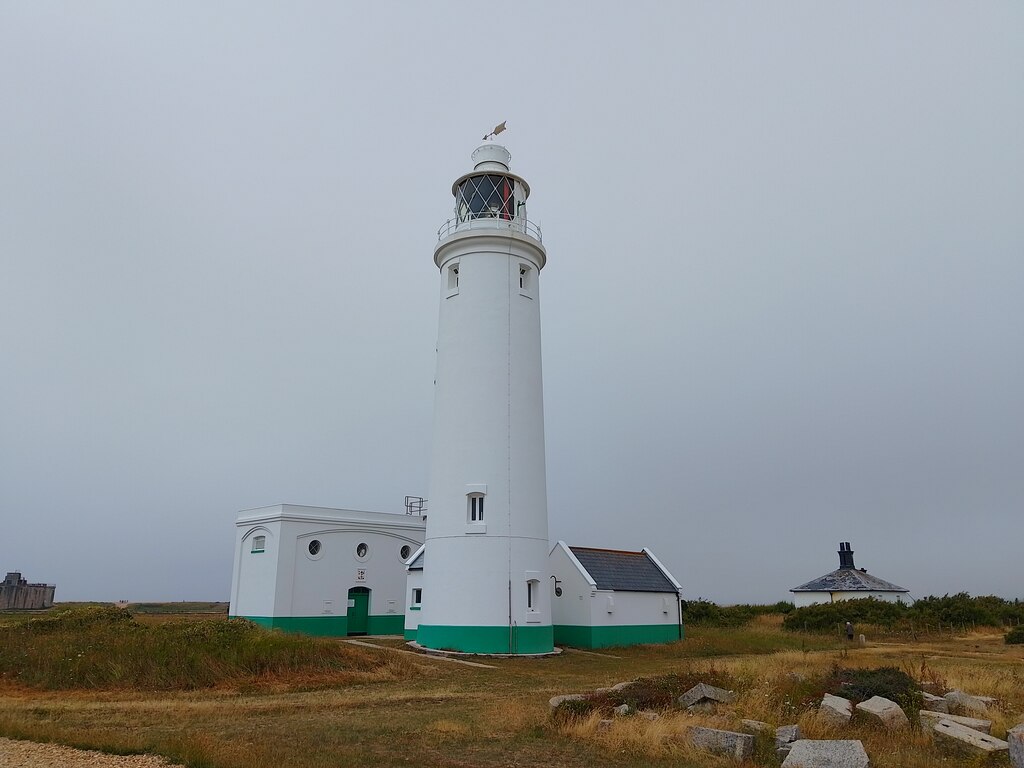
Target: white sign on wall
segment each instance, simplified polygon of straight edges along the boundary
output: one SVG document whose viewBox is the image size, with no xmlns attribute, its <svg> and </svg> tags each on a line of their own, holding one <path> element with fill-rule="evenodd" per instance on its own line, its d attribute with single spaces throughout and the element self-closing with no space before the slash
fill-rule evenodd
<svg viewBox="0 0 1024 768">
<path fill-rule="evenodd" d="M 356 574 L 356 581 L 366 581 L 366 573 L 365 569 L 357 569 Z"/>
</svg>

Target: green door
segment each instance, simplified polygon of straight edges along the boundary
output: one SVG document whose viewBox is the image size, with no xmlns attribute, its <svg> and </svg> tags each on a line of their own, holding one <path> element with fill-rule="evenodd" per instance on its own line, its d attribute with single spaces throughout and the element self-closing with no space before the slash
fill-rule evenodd
<svg viewBox="0 0 1024 768">
<path fill-rule="evenodd" d="M 370 590 L 365 587 L 353 587 L 348 592 L 347 627 L 347 635 L 367 635 L 368 627 L 369 605 Z"/>
</svg>

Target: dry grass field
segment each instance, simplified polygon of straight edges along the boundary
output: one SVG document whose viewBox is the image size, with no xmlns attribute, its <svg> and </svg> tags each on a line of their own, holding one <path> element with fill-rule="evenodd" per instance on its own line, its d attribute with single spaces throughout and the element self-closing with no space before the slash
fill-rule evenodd
<svg viewBox="0 0 1024 768">
<path fill-rule="evenodd" d="M 1024 716 L 1024 646 L 1005 646 L 1002 634 L 979 632 L 915 642 L 870 642 L 866 648 L 851 648 L 835 638 L 795 634 L 781 630 L 779 616 L 763 616 L 743 628 L 689 628 L 687 640 L 670 645 L 608 650 L 599 655 L 572 651 L 547 659 L 486 659 L 491 668 L 473 667 L 404 653 L 345 645 L 360 653 L 358 673 L 325 674 L 299 669 L 234 676 L 216 685 L 187 690 L 137 690 L 113 685 L 91 689 L 42 690 L 4 678 L 0 682 L 0 736 L 56 742 L 122 754 L 152 752 L 193 768 L 325 768 L 329 766 L 636 766 L 733 766 L 737 763 L 698 753 L 676 737 L 686 724 L 703 724 L 731 728 L 741 716 L 779 725 L 798 721 L 807 737 L 837 736 L 837 732 L 819 723 L 808 702 L 816 680 L 837 665 L 846 668 L 893 666 L 934 685 L 997 697 L 993 733 L 1000 736 Z M 668 712 L 653 722 L 635 717 L 618 718 L 610 730 L 599 732 L 596 715 L 555 724 L 549 714 L 547 699 L 556 694 L 587 691 L 636 678 L 689 673 L 722 675 L 733 681 L 739 699 L 729 711 L 700 716 Z M 877 768 L 975 765 L 971 758 L 946 754 L 921 730 L 897 738 L 856 719 L 841 737 L 862 739 Z M 767 745 L 759 745 L 758 766 L 778 766 Z M 379 645 L 405 649 L 399 639 L 367 639 Z M 138 621 L 167 622 L 163 615 Z"/>
</svg>

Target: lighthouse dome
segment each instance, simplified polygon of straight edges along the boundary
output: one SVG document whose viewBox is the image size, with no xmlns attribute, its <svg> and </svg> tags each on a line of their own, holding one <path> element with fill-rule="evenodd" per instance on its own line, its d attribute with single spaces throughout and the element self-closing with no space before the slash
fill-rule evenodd
<svg viewBox="0 0 1024 768">
<path fill-rule="evenodd" d="M 511 155 L 505 147 L 497 144 L 487 143 L 477 148 L 471 155 L 474 165 L 474 170 L 491 170 L 506 171 L 510 170 Z"/>
</svg>

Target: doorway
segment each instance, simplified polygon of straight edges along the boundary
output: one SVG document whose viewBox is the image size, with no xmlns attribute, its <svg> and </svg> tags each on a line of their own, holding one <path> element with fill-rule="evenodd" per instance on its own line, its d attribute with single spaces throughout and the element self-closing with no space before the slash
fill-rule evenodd
<svg viewBox="0 0 1024 768">
<path fill-rule="evenodd" d="M 348 594 L 347 621 L 347 635 L 366 635 L 368 630 L 369 604 L 370 590 L 365 587 L 354 587 L 349 589 Z"/>
</svg>

